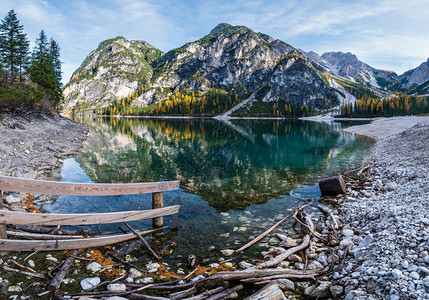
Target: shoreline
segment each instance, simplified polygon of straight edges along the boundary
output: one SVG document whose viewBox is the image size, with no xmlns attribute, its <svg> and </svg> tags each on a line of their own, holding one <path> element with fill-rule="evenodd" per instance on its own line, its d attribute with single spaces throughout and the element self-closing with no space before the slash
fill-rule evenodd
<svg viewBox="0 0 429 300">
<path fill-rule="evenodd" d="M 428 207 L 429 203 L 429 177 L 426 172 L 429 167 L 429 146 L 427 142 L 429 135 L 429 117 L 396 117 L 387 119 L 378 119 L 369 124 L 350 127 L 343 131 L 374 137 L 377 141 L 371 153 L 372 167 L 364 179 L 366 186 L 361 190 L 348 192 L 339 211 L 339 221 L 344 224 L 340 246 L 340 251 L 349 251 L 342 270 L 333 274 L 333 278 L 344 286 L 345 299 L 409 299 L 411 294 L 416 299 L 429 299 L 429 293 L 429 229 Z"/>
<path fill-rule="evenodd" d="M 34 179 L 45 179 L 52 176 L 61 166 L 64 159 L 73 156 L 77 154 L 83 142 L 86 140 L 89 130 L 86 126 L 59 115 L 49 114 L 33 114 L 25 117 L 7 114 L 0 115 L 0 140 L 2 140 L 0 147 L 0 174 L 7 176 L 22 177 Z"/>
</svg>

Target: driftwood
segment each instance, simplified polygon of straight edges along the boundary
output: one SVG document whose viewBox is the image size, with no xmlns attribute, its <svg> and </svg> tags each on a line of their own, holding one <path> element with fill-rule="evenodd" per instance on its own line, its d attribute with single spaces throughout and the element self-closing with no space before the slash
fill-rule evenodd
<svg viewBox="0 0 429 300">
<path fill-rule="evenodd" d="M 238 285 L 238 286 L 233 287 L 220 292 L 211 296 L 205 299 L 210 300 L 215 300 L 222 299 L 242 289 L 243 289 L 243 287 L 242 285 Z"/>
<path fill-rule="evenodd" d="M 335 233 L 338 228 L 338 224 L 334 216 L 332 210 L 328 207 L 320 204 L 316 206 L 320 209 L 320 210 L 325 216 L 329 216 L 331 220 L 331 225 L 334 231 L 335 231 Z"/>
<path fill-rule="evenodd" d="M 7 236 L 10 238 L 24 239 L 33 240 L 55 240 L 76 239 L 81 239 L 85 237 L 81 235 L 57 235 L 43 234 L 33 233 L 14 231 L 7 230 Z"/>
<path fill-rule="evenodd" d="M 211 290 L 207 290 L 200 294 L 186 299 L 187 300 L 199 300 L 206 299 L 212 295 L 216 294 L 224 290 L 226 288 L 222 286 Z"/>
<path fill-rule="evenodd" d="M 274 225 L 267 230 L 251 241 L 245 245 L 235 251 L 236 255 L 237 254 L 243 251 L 249 247 L 256 243 L 262 239 L 276 228 L 286 220 L 292 216 L 298 209 L 302 207 L 303 203 L 300 203 L 295 210 L 294 210 L 287 215 Z"/>
<path fill-rule="evenodd" d="M 276 266 L 277 265 L 283 261 L 288 257 L 291 255 L 308 247 L 310 240 L 310 235 L 306 234 L 303 239 L 301 244 L 292 248 L 289 249 L 277 256 L 256 266 L 257 269 L 262 269 Z"/>
<path fill-rule="evenodd" d="M 24 225 L 12 224 L 8 224 L 7 227 L 10 228 L 22 231 L 35 233 L 48 234 L 52 232 L 54 228 L 34 226 L 35 225 Z M 96 233 L 94 232 L 86 229 L 72 230 L 61 229 L 59 233 L 63 234 L 64 235 L 93 235 Z"/>
<path fill-rule="evenodd" d="M 367 165 L 367 166 L 361 168 L 357 174 L 358 177 L 362 175 L 362 173 L 371 168 L 372 167 L 371 165 Z"/>
<path fill-rule="evenodd" d="M 39 274 L 40 276 L 40 278 L 44 278 L 44 276 L 31 268 L 20 264 L 14 260 L 12 259 L 7 260 L 9 261 L 7 262 L 12 263 L 14 264 L 22 269 L 29 271 L 31 273 L 35 274 Z"/>
<path fill-rule="evenodd" d="M 65 261 L 62 265 L 61 269 L 57 273 L 54 278 L 50 281 L 48 285 L 48 289 L 51 293 L 55 295 L 56 294 L 61 283 L 64 278 L 67 274 L 75 259 L 75 256 L 80 252 L 76 249 Z"/>
<path fill-rule="evenodd" d="M 282 291 L 277 284 L 273 283 L 272 283 L 263 288 L 254 294 L 244 299 L 247 300 L 258 300 L 262 299 L 279 300 L 285 300 L 286 298 L 283 293 Z"/>
<path fill-rule="evenodd" d="M 64 250 L 77 249 L 84 248 L 97 247 L 104 246 L 127 241 L 136 238 L 134 234 L 130 233 L 131 234 L 126 234 L 106 236 L 99 237 L 78 239 L 56 240 L 18 240 L 0 239 L 0 251 L 41 251 Z M 141 233 L 142 235 L 146 235 L 151 233 L 156 230 L 150 230 Z"/>
<path fill-rule="evenodd" d="M 339 194 L 345 194 L 346 192 L 346 186 L 343 178 L 340 174 L 339 176 L 330 177 L 325 179 L 322 179 L 319 183 L 319 187 L 323 196 L 335 196 Z"/>
<path fill-rule="evenodd" d="M 159 259 L 161 258 L 153 251 L 153 250 L 142 236 L 133 228 L 126 222 L 123 223 L 138 237 L 138 239 L 141 241 L 148 251 L 154 258 Z"/>
<path fill-rule="evenodd" d="M 40 278 L 46 278 L 42 274 L 30 272 L 18 270 L 18 269 L 11 268 L 7 266 L 3 266 L 3 268 L 4 270 L 13 272 L 18 273 L 29 276 Z"/>
</svg>

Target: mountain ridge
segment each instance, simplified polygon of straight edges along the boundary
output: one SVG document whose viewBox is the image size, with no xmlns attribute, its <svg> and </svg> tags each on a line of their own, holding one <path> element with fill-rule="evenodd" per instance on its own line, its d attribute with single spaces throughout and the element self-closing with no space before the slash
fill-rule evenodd
<svg viewBox="0 0 429 300">
<path fill-rule="evenodd" d="M 64 95 L 67 109 L 79 108 L 85 110 L 94 110 L 111 106 L 123 106 L 139 108 L 151 106 L 149 110 L 138 110 L 146 114 L 170 113 L 161 107 L 165 101 L 172 101 L 173 105 L 187 105 L 189 111 L 198 111 L 185 103 L 189 96 L 192 105 L 199 101 L 199 112 L 205 115 L 204 106 L 205 96 L 215 90 L 222 98 L 235 94 L 236 101 L 225 102 L 217 112 L 211 111 L 209 115 L 223 115 L 243 100 L 248 100 L 233 112 L 237 115 L 255 116 L 261 115 L 258 107 L 266 110 L 265 114 L 283 115 L 291 110 L 290 106 L 314 109 L 326 109 L 344 102 L 354 101 L 363 94 L 380 97 L 388 87 L 407 89 L 410 85 L 415 89 L 425 91 L 429 84 L 419 87 L 418 81 L 425 79 L 426 63 L 400 76 L 393 72 L 376 69 L 359 60 L 356 55 L 349 52 L 328 52 L 320 55 L 312 51 L 306 52 L 298 49 L 282 41 L 243 26 L 235 26 L 221 22 L 202 38 L 171 50 L 165 53 L 144 41 L 128 40 L 121 36 L 103 41 L 89 54 L 64 88 Z M 132 109 L 115 109 L 113 113 L 132 113 Z M 212 100 L 212 106 L 219 105 L 219 101 Z M 156 103 L 161 103 L 158 110 L 152 106 Z M 178 114 L 187 113 L 182 110 Z"/>
</svg>

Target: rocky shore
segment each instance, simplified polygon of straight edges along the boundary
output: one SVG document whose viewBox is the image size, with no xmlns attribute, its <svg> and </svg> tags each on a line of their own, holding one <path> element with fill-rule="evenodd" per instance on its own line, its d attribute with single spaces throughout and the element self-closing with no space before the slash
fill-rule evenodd
<svg viewBox="0 0 429 300">
<path fill-rule="evenodd" d="M 24 117 L 8 115 L 0 115 L 0 175 L 8 176 L 23 177 L 35 179 L 44 179 L 49 176 L 52 176 L 52 172 L 59 168 L 64 158 L 66 158 L 77 153 L 82 143 L 86 138 L 88 130 L 84 125 L 76 123 L 69 119 L 56 115 L 35 114 Z"/>
<path fill-rule="evenodd" d="M 340 221 L 346 225 L 339 249 L 350 252 L 341 272 L 333 274 L 333 278 L 345 287 L 344 295 L 347 300 L 360 299 L 429 299 L 429 166 L 429 118 L 409 117 L 400 118 L 381 119 L 368 125 L 353 127 L 347 131 L 374 136 L 378 139 L 372 154 L 372 168 L 366 176 L 366 188 L 345 197 L 345 202 L 340 211 Z"/>
</svg>

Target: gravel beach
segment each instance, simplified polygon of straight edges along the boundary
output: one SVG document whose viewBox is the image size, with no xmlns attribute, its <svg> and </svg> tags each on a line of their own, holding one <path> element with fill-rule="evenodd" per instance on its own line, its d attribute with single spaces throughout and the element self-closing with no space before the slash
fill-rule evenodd
<svg viewBox="0 0 429 300">
<path fill-rule="evenodd" d="M 398 117 L 398 118 L 378 119 L 370 124 L 349 128 L 345 131 L 377 137 L 378 141 L 372 152 L 373 166 L 367 177 L 372 187 L 358 192 L 354 191 L 346 200 L 340 212 L 340 221 L 347 225 L 344 230 L 340 247 L 343 251 L 347 248 L 350 253 L 341 272 L 333 275 L 345 288 L 345 299 L 429 299 L 429 156 L 429 117 Z"/>
<path fill-rule="evenodd" d="M 71 120 L 57 115 L 45 115 L 35 114 L 24 117 L 8 115 L 0 115 L 0 175 L 19 177 L 24 177 L 34 179 L 44 179 L 51 176 L 53 172 L 60 167 L 63 159 L 77 153 L 82 143 L 85 139 L 88 131 L 87 127 Z"/>
</svg>

